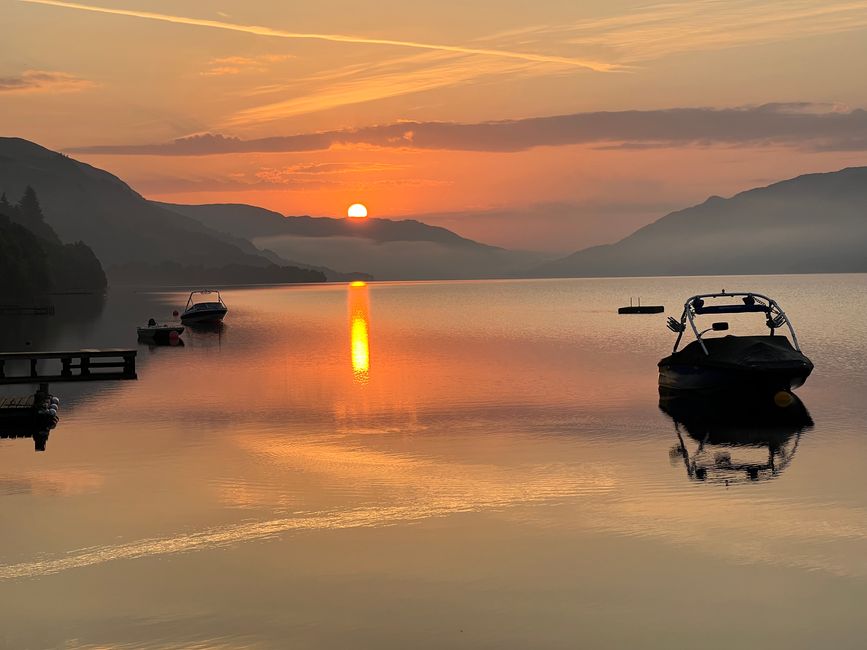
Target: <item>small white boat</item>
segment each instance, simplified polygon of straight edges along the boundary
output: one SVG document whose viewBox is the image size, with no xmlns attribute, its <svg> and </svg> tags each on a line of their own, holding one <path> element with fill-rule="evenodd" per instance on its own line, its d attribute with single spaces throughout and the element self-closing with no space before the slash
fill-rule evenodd
<svg viewBox="0 0 867 650">
<path fill-rule="evenodd" d="M 183 333 L 185 328 L 181 325 L 165 324 L 156 323 L 155 319 L 150 319 L 146 326 L 137 327 L 138 339 L 151 340 L 158 342 L 169 341 L 178 337 Z"/>
<path fill-rule="evenodd" d="M 228 309 L 222 300 L 219 291 L 213 290 L 201 290 L 191 292 L 185 309 L 181 316 L 181 322 L 186 324 L 213 323 L 221 322 L 228 311 Z"/>
</svg>

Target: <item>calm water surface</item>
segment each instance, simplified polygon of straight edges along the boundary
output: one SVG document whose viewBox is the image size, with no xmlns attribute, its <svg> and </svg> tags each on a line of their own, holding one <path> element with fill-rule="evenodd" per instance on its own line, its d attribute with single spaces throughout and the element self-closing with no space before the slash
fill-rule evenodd
<svg viewBox="0 0 867 650">
<path fill-rule="evenodd" d="M 184 347 L 139 346 L 138 381 L 52 387 L 63 401 L 61 420 L 41 454 L 28 439 L 0 440 L 0 648 L 752 648 L 863 648 L 867 642 L 867 479 L 863 470 L 867 456 L 867 275 L 719 278 L 413 283 L 237 289 L 223 292 L 231 311 L 221 331 L 184 333 Z M 722 289 L 763 291 L 780 300 L 817 370 L 798 394 L 810 415 L 804 421 L 778 425 L 769 448 L 745 421 L 730 423 L 703 443 L 700 425 L 677 423 L 659 408 L 655 365 L 674 341 L 664 322 L 690 294 Z M 104 303 L 72 298 L 59 302 L 57 317 L 0 320 L 0 348 L 19 349 L 135 346 L 135 324 L 183 307 L 185 294 L 113 291 Z M 635 297 L 666 305 L 666 315 L 616 316 L 616 307 Z"/>
</svg>

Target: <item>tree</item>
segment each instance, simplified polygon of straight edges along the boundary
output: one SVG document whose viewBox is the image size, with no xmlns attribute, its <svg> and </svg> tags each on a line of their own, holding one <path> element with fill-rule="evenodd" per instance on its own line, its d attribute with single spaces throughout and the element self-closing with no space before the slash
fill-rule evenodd
<svg viewBox="0 0 867 650">
<path fill-rule="evenodd" d="M 25 189 L 24 193 L 18 204 L 18 208 L 23 218 L 36 223 L 44 221 L 44 215 L 35 191 L 32 186 L 28 185 Z"/>
<path fill-rule="evenodd" d="M 10 215 L 15 220 L 22 225 L 30 230 L 38 236 L 53 243 L 60 243 L 60 239 L 51 227 L 46 223 L 43 211 L 36 193 L 33 187 L 28 185 L 25 190 L 23 195 L 16 207 L 17 215 Z"/>
</svg>

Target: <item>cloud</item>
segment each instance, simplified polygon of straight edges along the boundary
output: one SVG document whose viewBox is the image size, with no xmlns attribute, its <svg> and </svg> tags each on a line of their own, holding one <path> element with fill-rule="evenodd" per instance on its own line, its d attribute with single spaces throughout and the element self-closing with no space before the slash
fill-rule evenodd
<svg viewBox="0 0 867 650">
<path fill-rule="evenodd" d="M 326 175 L 332 175 L 388 172 L 403 168 L 407 166 L 389 163 L 369 162 L 346 163 L 340 162 L 333 162 L 321 163 L 312 162 L 294 164 L 279 168 L 263 168 L 257 172 L 257 176 L 262 177 L 267 176 L 284 178 L 289 176 Z"/>
<path fill-rule="evenodd" d="M 271 64 L 293 58 L 293 55 L 283 54 L 285 55 L 264 55 L 253 57 L 236 56 L 220 57 L 212 59 L 208 62 L 208 68 L 200 73 L 204 76 L 218 76 L 235 75 L 243 73 L 259 73 L 267 71 Z"/>
<path fill-rule="evenodd" d="M 161 144 L 89 146 L 70 149 L 70 153 L 131 155 L 192 156 L 241 153 L 298 152 L 322 150 L 343 146 L 498 152 L 515 152 L 543 146 L 592 145 L 602 147 L 622 146 L 628 148 L 725 145 L 730 146 L 793 146 L 813 150 L 859 150 L 867 145 L 867 111 L 861 109 L 849 110 L 812 104 L 800 103 L 734 108 L 682 108 L 642 111 L 597 112 L 470 124 L 443 122 L 402 122 L 358 128 L 246 140 L 215 134 L 196 135 Z"/>
<path fill-rule="evenodd" d="M 756 2 L 752 0 L 691 0 L 687 2 L 671 2 L 648 5 L 622 14 L 551 25 L 541 25 L 497 34 L 491 37 L 508 47 L 510 42 L 529 47 L 553 41 L 566 44 L 589 55 L 602 53 L 607 59 L 632 64 L 687 52 L 712 50 L 787 41 L 802 38 L 840 33 L 867 27 L 867 0 L 776 0 L 772 2 Z"/>
<path fill-rule="evenodd" d="M 488 48 L 481 48 L 444 44 L 429 43 L 406 40 L 371 38 L 359 36 L 337 34 L 292 32 L 263 26 L 247 25 L 204 19 L 142 11 L 110 8 L 56 0 L 18 0 L 22 2 L 99 13 L 139 18 L 143 19 L 239 32 L 259 36 L 288 39 L 316 40 L 341 43 L 369 45 L 382 45 L 414 49 L 431 50 L 520 60 L 542 63 L 563 65 L 583 68 L 599 72 L 606 72 L 618 70 L 620 66 L 610 63 L 545 54 Z"/>
<path fill-rule="evenodd" d="M 0 77 L 0 93 L 15 93 L 19 94 L 36 93 L 49 93 L 76 92 L 94 87 L 96 83 L 65 73 L 53 71 L 27 70 L 17 76 L 9 77 Z"/>
<path fill-rule="evenodd" d="M 423 187 L 448 184 L 446 181 L 423 178 L 383 178 L 380 174 L 405 169 L 405 165 L 370 162 L 333 162 L 325 163 L 307 162 L 278 167 L 261 167 L 250 171 L 236 172 L 223 176 L 153 176 L 134 181 L 135 188 L 148 195 L 165 195 L 182 193 L 277 190 L 284 191 L 328 188 L 341 189 L 365 189 L 382 186 L 393 187 Z"/>
<path fill-rule="evenodd" d="M 263 104 L 238 111 L 218 124 L 219 129 L 233 129 L 272 122 L 299 115 L 312 113 L 337 107 L 373 101 L 473 82 L 493 75 L 507 75 L 512 79 L 538 73 L 537 66 L 525 61 L 480 60 L 474 57 L 436 52 L 363 66 L 349 66 L 346 70 L 328 74 L 325 78 L 307 79 L 306 82 L 318 82 L 320 86 L 312 92 L 289 85 L 278 85 L 254 90 L 250 95 L 273 94 L 283 97 L 288 94 L 291 98 Z"/>
</svg>

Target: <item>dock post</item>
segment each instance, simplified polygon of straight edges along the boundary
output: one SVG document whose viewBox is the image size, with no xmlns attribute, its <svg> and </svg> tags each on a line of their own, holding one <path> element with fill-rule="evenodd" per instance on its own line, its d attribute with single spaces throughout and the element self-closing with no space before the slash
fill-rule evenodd
<svg viewBox="0 0 867 650">
<path fill-rule="evenodd" d="M 31 358 L 30 361 L 30 376 L 34 378 L 37 377 L 37 359 L 35 358 Z"/>
<path fill-rule="evenodd" d="M 126 354 L 123 356 L 124 362 L 124 374 L 127 376 L 135 376 L 136 373 L 135 368 L 135 353 L 130 354 Z"/>
<path fill-rule="evenodd" d="M 44 401 L 48 399 L 49 394 L 48 392 L 49 388 L 49 384 L 45 382 L 42 382 L 34 395 L 34 408 L 36 408 Z"/>
</svg>

